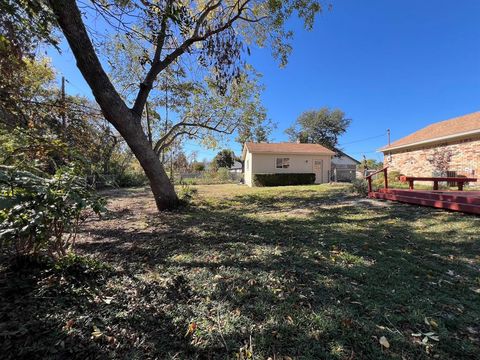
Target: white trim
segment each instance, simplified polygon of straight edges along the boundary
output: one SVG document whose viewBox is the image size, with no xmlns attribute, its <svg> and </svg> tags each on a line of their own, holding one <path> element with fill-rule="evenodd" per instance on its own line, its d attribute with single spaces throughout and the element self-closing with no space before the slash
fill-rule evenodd
<svg viewBox="0 0 480 360">
<path fill-rule="evenodd" d="M 378 149 L 377 152 L 387 152 L 393 150 L 401 149 L 430 143 L 440 141 L 454 139 L 460 137 L 471 135 L 480 134 L 480 129 L 476 130 L 470 131 L 469 132 L 459 133 L 451 135 L 435 138 L 421 141 L 402 145 L 391 147 L 384 149 Z"/>
</svg>

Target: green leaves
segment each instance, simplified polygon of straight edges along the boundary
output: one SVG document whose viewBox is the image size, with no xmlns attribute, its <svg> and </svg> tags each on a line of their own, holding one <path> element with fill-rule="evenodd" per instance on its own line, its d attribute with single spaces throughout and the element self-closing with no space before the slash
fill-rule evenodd
<svg viewBox="0 0 480 360">
<path fill-rule="evenodd" d="M 0 246 L 16 250 L 17 255 L 37 254 L 44 253 L 54 258 L 66 255 L 75 238 L 82 211 L 88 208 L 99 214 L 103 209 L 103 201 L 94 196 L 83 178 L 77 176 L 73 168 L 61 169 L 51 178 L 43 178 L 26 171 L 11 167 L 0 167 L 0 192 L 7 206 L 0 214 Z"/>
<path fill-rule="evenodd" d="M 337 146 L 338 138 L 340 136 L 346 131 L 351 122 L 351 119 L 346 118 L 344 112 L 338 109 L 331 110 L 331 109 L 325 107 L 318 110 L 307 111 L 301 114 L 293 125 L 285 131 L 292 141 L 296 141 L 298 140 L 303 143 L 311 143 L 320 144 L 328 148 L 333 149 Z"/>
</svg>

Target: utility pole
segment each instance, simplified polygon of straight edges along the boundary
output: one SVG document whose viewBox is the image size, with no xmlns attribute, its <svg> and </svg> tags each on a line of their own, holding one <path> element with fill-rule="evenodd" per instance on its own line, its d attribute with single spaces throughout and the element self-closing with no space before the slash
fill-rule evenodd
<svg viewBox="0 0 480 360">
<path fill-rule="evenodd" d="M 389 147 L 391 143 L 390 136 L 391 134 L 390 129 L 387 129 L 388 141 L 388 145 Z"/>
</svg>

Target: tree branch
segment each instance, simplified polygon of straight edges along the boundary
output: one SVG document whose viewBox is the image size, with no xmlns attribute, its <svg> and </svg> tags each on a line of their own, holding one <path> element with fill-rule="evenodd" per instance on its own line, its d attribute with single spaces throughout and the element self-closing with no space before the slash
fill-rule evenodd
<svg viewBox="0 0 480 360">
<path fill-rule="evenodd" d="M 157 45 L 155 56 L 150 69 L 141 85 L 132 109 L 137 115 L 142 113 L 146 101 L 153 86 L 153 82 L 157 78 L 158 74 L 166 68 L 180 56 L 187 51 L 190 46 L 196 42 L 202 41 L 229 28 L 237 20 L 241 18 L 241 16 L 247 5 L 252 0 L 245 0 L 243 4 L 238 6 L 237 14 L 232 17 L 222 25 L 212 30 L 206 32 L 202 35 L 199 34 L 201 26 L 209 14 L 220 6 L 222 2 L 221 0 L 214 2 L 211 0 L 196 21 L 193 34 L 174 50 L 172 52 L 165 56 L 163 60 L 156 56 L 160 46 Z M 165 16 L 162 20 L 168 21 Z M 161 40 L 164 41 L 165 37 Z"/>
<path fill-rule="evenodd" d="M 77 62 L 78 67 L 86 81 L 89 85 L 97 102 L 100 106 L 104 115 L 117 129 L 122 134 L 129 132 L 136 124 L 129 124 L 125 116 L 130 110 L 123 101 L 108 77 L 100 62 L 94 49 L 82 19 L 81 14 L 74 0 L 49 0 L 48 2 L 68 42 Z"/>
<path fill-rule="evenodd" d="M 168 0 L 165 11 L 162 18 L 160 30 L 157 40 L 157 44 L 153 58 L 151 67 L 144 80 L 140 84 L 140 89 L 138 93 L 134 104 L 132 110 L 135 113 L 139 116 L 141 116 L 146 102 L 149 94 L 153 86 L 153 83 L 161 70 L 157 72 L 156 70 L 160 61 L 160 57 L 165 43 L 167 27 L 168 27 L 168 19 L 170 15 L 173 0 Z"/>
</svg>

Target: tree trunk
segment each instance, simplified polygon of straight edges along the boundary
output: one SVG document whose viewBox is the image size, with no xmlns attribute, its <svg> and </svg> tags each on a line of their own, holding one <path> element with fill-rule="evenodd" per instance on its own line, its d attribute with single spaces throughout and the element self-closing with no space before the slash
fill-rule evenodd
<svg viewBox="0 0 480 360">
<path fill-rule="evenodd" d="M 171 209 L 177 207 L 179 202 L 173 186 L 169 179 L 159 158 L 152 148 L 140 125 L 140 129 L 136 131 L 131 132 L 124 137 L 127 143 L 138 160 L 150 182 L 150 186 L 154 196 L 157 207 L 159 211 Z"/>
<path fill-rule="evenodd" d="M 96 54 L 84 25 L 80 12 L 74 0 L 49 0 L 50 5 L 77 61 L 77 66 L 92 90 L 93 94 L 105 117 L 117 130 L 125 140 L 142 167 L 149 180 L 158 210 L 174 209 L 178 204 L 178 199 L 173 186 L 166 174 L 162 164 L 152 148 L 141 124 L 141 114 L 137 114 L 128 108 L 117 92 L 103 68 Z"/>
</svg>

